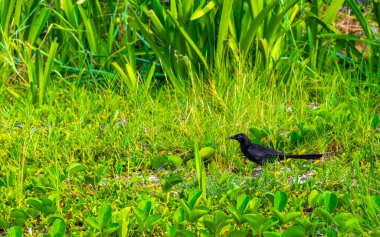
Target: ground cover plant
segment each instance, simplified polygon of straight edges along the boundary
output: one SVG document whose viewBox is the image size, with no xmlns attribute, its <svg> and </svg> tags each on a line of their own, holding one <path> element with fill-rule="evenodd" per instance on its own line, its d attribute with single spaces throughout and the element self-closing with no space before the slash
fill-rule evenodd
<svg viewBox="0 0 380 237">
<path fill-rule="evenodd" d="M 379 101 L 379 3 L 354 1 L 143 1 L 42 1 L 0 0 L 0 196 L 0 234 L 4 236 L 320 236 L 380 236 Z M 334 153 L 324 159 L 313 162 L 291 159 L 261 166 L 245 162 L 236 143 L 225 138 L 243 131 L 255 142 L 290 153 Z"/>
</svg>

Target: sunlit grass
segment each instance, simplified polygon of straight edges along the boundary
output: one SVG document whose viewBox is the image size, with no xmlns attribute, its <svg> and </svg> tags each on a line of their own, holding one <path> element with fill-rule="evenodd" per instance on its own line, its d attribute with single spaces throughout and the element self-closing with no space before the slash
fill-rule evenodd
<svg viewBox="0 0 380 237">
<path fill-rule="evenodd" d="M 10 97 L 2 97 L 1 144 L 1 186 L 4 209 L 1 216 L 12 226 L 16 220 L 11 214 L 16 210 L 26 210 L 31 206 L 24 201 L 30 198 L 49 197 L 57 207 L 51 212 L 65 218 L 71 234 L 78 234 L 86 230 L 85 218 L 93 215 L 103 203 L 110 203 L 115 211 L 128 207 L 134 207 L 142 200 L 152 200 L 154 212 L 160 214 L 163 222 L 155 223 L 155 231 L 165 231 L 164 220 L 171 220 L 167 213 L 173 213 L 179 206 L 178 199 L 186 198 L 190 190 L 197 188 L 194 158 L 194 141 L 201 147 L 212 147 L 217 151 L 212 163 L 206 164 L 206 200 L 201 202 L 213 211 L 225 209 L 220 203 L 233 203 L 239 194 L 244 193 L 261 199 L 265 193 L 286 192 L 291 200 L 299 200 L 299 204 L 287 204 L 297 212 L 307 207 L 307 197 L 312 190 L 333 191 L 343 203 L 348 194 L 352 200 L 340 205 L 337 209 L 355 214 L 363 197 L 379 194 L 377 178 L 378 171 L 379 132 L 371 126 L 377 109 L 375 99 L 370 89 L 356 91 L 357 85 L 337 75 L 324 75 L 324 81 L 331 82 L 325 86 L 317 79 L 315 88 L 303 86 L 306 81 L 289 78 L 288 82 L 274 86 L 268 83 L 268 76 L 244 71 L 240 74 L 231 75 L 223 70 L 215 74 L 216 78 L 227 78 L 232 82 L 225 92 L 219 93 L 217 87 L 205 85 L 187 94 L 177 94 L 169 89 L 163 89 L 152 96 L 120 95 L 109 88 L 99 88 L 98 92 L 81 87 L 52 86 L 48 93 L 45 105 L 37 107 L 23 103 L 28 97 L 8 103 Z M 269 133 L 260 142 L 290 153 L 327 152 L 338 152 L 339 156 L 330 157 L 319 163 L 289 160 L 283 163 L 270 164 L 255 173 L 256 166 L 252 163 L 245 165 L 237 144 L 225 139 L 230 135 L 244 131 L 254 140 L 251 128 L 264 130 Z M 182 169 L 155 171 L 151 166 L 151 161 L 163 155 L 177 155 L 185 161 Z M 183 183 L 174 186 L 168 194 L 162 192 L 161 186 L 169 175 L 175 173 L 183 176 Z M 86 169 L 68 175 L 68 167 L 74 164 L 84 164 Z M 25 226 L 33 228 L 46 225 L 26 218 Z M 137 224 L 131 215 L 129 226 L 131 233 L 138 233 Z M 295 143 L 287 135 L 293 131 L 302 136 Z M 42 216 L 43 220 L 50 215 L 48 211 Z M 274 74 L 270 80 L 278 80 Z M 268 212 L 264 204 L 262 212 Z M 299 124 L 304 128 L 301 132 Z M 197 229 L 194 225 L 191 230 Z"/>
<path fill-rule="evenodd" d="M 281 1 L 205 1 L 183 4 L 179 1 L 142 1 L 83 1 L 73 4 L 71 0 L 55 1 L 0 1 L 0 182 L 0 233 L 16 237 L 25 235 L 78 236 L 88 235 L 117 236 L 224 236 L 228 234 L 236 236 L 311 236 L 323 234 L 330 236 L 379 236 L 380 217 L 379 162 L 379 100 L 377 38 L 373 33 L 367 15 L 363 15 L 355 1 L 347 1 L 357 18 L 366 38 L 341 34 L 334 27 L 335 13 L 345 1 L 333 1 L 329 4 L 319 1 L 288 1 L 283 5 Z M 289 160 L 260 167 L 253 163 L 245 163 L 240 153 L 238 144 L 225 138 L 240 132 L 247 133 L 253 141 L 290 153 L 330 153 L 335 154 L 317 162 Z M 366 43 L 368 48 L 361 52 L 355 47 L 357 42 Z M 379 20 L 378 3 L 373 2 L 375 20 Z"/>
</svg>

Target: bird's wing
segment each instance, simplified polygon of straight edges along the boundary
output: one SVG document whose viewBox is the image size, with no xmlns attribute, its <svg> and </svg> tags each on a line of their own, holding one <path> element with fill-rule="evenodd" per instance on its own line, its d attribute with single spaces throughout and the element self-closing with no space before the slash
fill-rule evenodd
<svg viewBox="0 0 380 237">
<path fill-rule="evenodd" d="M 280 157 L 284 155 L 284 153 L 280 151 L 278 151 L 272 148 L 267 147 L 257 144 L 251 144 L 253 145 L 248 148 L 249 152 L 255 154 L 256 157 L 260 159 L 264 159 L 272 157 Z"/>
</svg>

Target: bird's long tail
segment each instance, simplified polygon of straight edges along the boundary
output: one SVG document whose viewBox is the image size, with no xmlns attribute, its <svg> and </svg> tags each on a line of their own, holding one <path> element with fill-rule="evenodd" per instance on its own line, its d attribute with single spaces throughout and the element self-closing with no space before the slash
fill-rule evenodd
<svg viewBox="0 0 380 237">
<path fill-rule="evenodd" d="M 301 155 L 289 154 L 285 154 L 286 159 L 287 158 L 302 159 L 310 160 L 308 159 L 319 159 L 326 155 L 324 154 L 305 154 Z"/>
</svg>

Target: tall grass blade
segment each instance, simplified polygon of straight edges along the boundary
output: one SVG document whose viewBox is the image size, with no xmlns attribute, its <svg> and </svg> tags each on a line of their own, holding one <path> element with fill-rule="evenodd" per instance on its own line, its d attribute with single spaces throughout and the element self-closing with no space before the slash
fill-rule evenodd
<svg viewBox="0 0 380 237">
<path fill-rule="evenodd" d="M 46 61 L 43 72 L 42 77 L 42 82 L 40 86 L 40 90 L 39 101 L 40 105 L 42 104 L 45 98 L 46 94 L 47 86 L 50 80 L 50 77 L 53 64 L 53 59 L 54 61 L 57 51 L 58 47 L 57 38 L 55 38 L 50 47 L 50 50 L 48 55 Z M 41 72 L 42 74 L 42 69 Z"/>
<path fill-rule="evenodd" d="M 328 24 L 332 24 L 337 15 L 337 13 L 342 6 L 344 2 L 344 0 L 333 0 L 335 1 L 331 1 L 331 3 L 329 7 L 327 9 L 325 15 L 323 19 L 324 22 Z"/>
<path fill-rule="evenodd" d="M 378 0 L 372 0 L 373 8 L 374 6 L 373 12 L 374 10 L 375 17 L 377 21 L 378 25 L 380 25 L 380 1 Z"/>
<path fill-rule="evenodd" d="M 194 150 L 195 160 L 197 175 L 198 184 L 199 188 L 202 192 L 202 196 L 205 197 L 206 197 L 206 174 L 204 164 L 202 158 L 200 154 L 198 145 L 196 141 L 194 143 Z"/>
<path fill-rule="evenodd" d="M 202 17 L 203 16 L 213 9 L 216 5 L 217 4 L 213 1 L 209 1 L 211 2 L 208 2 L 206 6 L 204 8 L 200 9 L 198 9 L 191 15 L 190 20 L 192 21 Z"/>
<path fill-rule="evenodd" d="M 157 56 L 160 60 L 162 66 L 170 81 L 173 85 L 177 91 L 182 92 L 184 91 L 184 84 L 180 79 L 176 77 L 172 70 L 171 66 L 167 57 L 165 57 L 160 48 L 152 37 L 149 31 L 146 27 L 139 19 L 135 12 L 132 12 L 134 16 L 134 18 L 141 32 L 144 37 L 144 40 L 150 45 L 148 45 Z"/>
<path fill-rule="evenodd" d="M 365 18 L 363 14 L 355 0 L 346 0 L 347 4 L 349 5 L 355 16 L 359 22 L 367 38 L 372 39 L 373 37 L 372 31 L 368 22 Z"/>
<path fill-rule="evenodd" d="M 98 40 L 99 38 L 96 33 L 97 32 L 95 28 L 94 24 L 87 16 L 82 7 L 83 6 L 78 5 L 78 8 L 85 26 L 85 30 L 87 38 L 88 43 L 94 55 L 100 55 L 100 52 Z"/>
<path fill-rule="evenodd" d="M 224 46 L 224 42 L 227 38 L 228 34 L 228 28 L 231 14 L 232 10 L 232 5 L 234 1 L 232 0 L 223 0 L 223 5 L 221 17 L 219 25 L 217 45 L 216 52 L 216 62 L 219 66 L 222 61 L 222 58 Z"/>
<path fill-rule="evenodd" d="M 151 84 L 154 74 L 156 68 L 156 64 L 157 63 L 153 62 L 151 67 L 149 71 L 149 72 L 144 80 L 144 88 L 145 96 L 149 93 L 151 85 Z"/>
<path fill-rule="evenodd" d="M 178 22 L 170 12 L 169 15 L 173 21 L 176 26 L 179 30 L 182 35 L 186 40 L 187 42 L 195 52 L 201 60 L 203 64 L 203 65 L 208 71 L 208 66 L 206 58 L 203 56 L 199 49 L 188 34 L 186 32 L 180 25 Z"/>
<path fill-rule="evenodd" d="M 51 9 L 47 8 L 43 8 L 43 9 L 38 12 L 40 13 L 34 12 L 33 20 L 31 24 L 31 26 L 28 37 L 28 40 L 30 44 L 34 45 L 35 42 L 37 38 L 42 32 L 44 28 L 51 13 Z"/>
<path fill-rule="evenodd" d="M 256 36 L 256 32 L 259 30 L 260 26 L 268 15 L 269 12 L 276 6 L 277 2 L 276 0 L 265 7 L 257 16 L 250 25 L 244 38 L 241 38 L 239 44 L 240 42 L 240 47 L 243 53 L 243 55 L 247 55 L 248 54 L 254 40 Z"/>
</svg>

